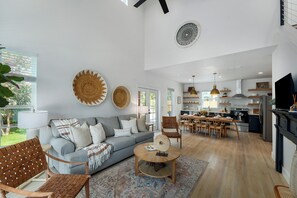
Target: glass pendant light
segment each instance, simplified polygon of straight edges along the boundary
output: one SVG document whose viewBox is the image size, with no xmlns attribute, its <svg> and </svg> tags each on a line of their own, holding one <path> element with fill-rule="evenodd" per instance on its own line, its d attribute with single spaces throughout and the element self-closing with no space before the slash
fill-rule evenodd
<svg viewBox="0 0 297 198">
<path fill-rule="evenodd" d="M 211 95 L 215 96 L 220 94 L 219 90 L 216 88 L 215 79 L 215 75 L 218 73 L 213 73 L 214 75 L 214 83 L 213 88 L 210 93 Z"/>
<path fill-rule="evenodd" d="M 191 97 L 192 96 L 196 96 L 197 95 L 197 91 L 195 89 L 194 85 L 194 81 L 195 75 L 192 75 L 193 79 L 193 86 L 190 92 Z"/>
</svg>

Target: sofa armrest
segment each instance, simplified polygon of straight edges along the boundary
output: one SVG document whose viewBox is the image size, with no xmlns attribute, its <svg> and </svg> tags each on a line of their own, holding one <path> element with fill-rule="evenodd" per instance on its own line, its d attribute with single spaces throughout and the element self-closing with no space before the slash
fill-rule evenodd
<svg viewBox="0 0 297 198">
<path fill-rule="evenodd" d="M 64 155 L 75 152 L 75 147 L 74 143 L 73 143 L 70 141 L 63 138 L 52 138 L 50 142 L 50 143 L 55 151 L 61 155 Z"/>
<path fill-rule="evenodd" d="M 86 150 L 80 149 L 82 150 L 75 151 L 75 152 L 64 155 L 64 160 L 71 162 L 88 162 L 88 154 Z"/>
</svg>

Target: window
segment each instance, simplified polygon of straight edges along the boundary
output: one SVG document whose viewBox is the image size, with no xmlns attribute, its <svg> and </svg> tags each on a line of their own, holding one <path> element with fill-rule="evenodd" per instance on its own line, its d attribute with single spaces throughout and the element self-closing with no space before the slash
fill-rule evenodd
<svg viewBox="0 0 297 198">
<path fill-rule="evenodd" d="M 174 97 L 174 89 L 170 89 L 170 87 L 167 91 L 167 110 L 168 116 L 173 116 L 173 108 L 174 110 L 173 106 L 174 102 L 173 103 Z"/>
<path fill-rule="evenodd" d="M 0 59 L 1 62 L 10 66 L 11 70 L 10 74 L 12 74 L 16 76 L 20 76 L 24 77 L 24 81 L 18 83 L 19 89 L 12 85 L 8 83 L 6 86 L 10 87 L 15 94 L 16 95 L 9 99 L 9 105 L 3 108 L 0 108 L 0 146 L 4 146 L 16 143 L 26 139 L 25 129 L 17 129 L 17 117 L 18 111 L 29 110 L 36 106 L 36 76 L 37 56 L 29 56 L 24 54 L 11 51 L 7 50 L 1 50 Z"/>
<path fill-rule="evenodd" d="M 128 0 L 120 0 L 127 6 L 128 6 Z"/>
<path fill-rule="evenodd" d="M 214 97 L 210 95 L 210 91 L 203 91 L 202 94 L 202 108 L 218 108 L 218 97 Z"/>
</svg>

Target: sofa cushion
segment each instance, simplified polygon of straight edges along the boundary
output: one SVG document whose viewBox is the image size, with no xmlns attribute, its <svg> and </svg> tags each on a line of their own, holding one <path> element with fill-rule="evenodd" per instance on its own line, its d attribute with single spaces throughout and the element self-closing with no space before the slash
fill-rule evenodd
<svg viewBox="0 0 297 198">
<path fill-rule="evenodd" d="M 130 120 L 131 117 L 136 118 L 137 118 L 137 115 L 135 114 L 129 114 L 125 115 L 119 115 L 118 118 L 120 124 L 120 128 L 123 128 L 121 121 L 122 120 Z"/>
<path fill-rule="evenodd" d="M 96 121 L 95 117 L 91 117 L 87 118 L 78 118 L 78 120 L 81 125 L 86 122 L 88 125 L 88 126 L 93 125 L 93 126 L 96 125 Z"/>
<path fill-rule="evenodd" d="M 102 142 L 106 139 L 106 134 L 101 123 L 98 123 L 98 124 L 94 126 L 90 125 L 90 130 L 92 138 L 92 140 L 94 144 L 98 144 Z"/>
<path fill-rule="evenodd" d="M 112 145 L 112 150 L 115 152 L 122 149 L 126 148 L 135 144 L 135 138 L 134 138 L 130 136 L 131 137 L 109 137 L 104 141 L 107 143 Z"/>
<path fill-rule="evenodd" d="M 76 150 L 79 150 L 91 144 L 92 144 L 92 139 L 91 135 L 90 130 L 88 127 L 87 123 L 85 122 L 82 126 L 78 127 L 70 127 L 72 132 L 72 138 L 74 139 L 71 139 L 74 143 L 76 147 Z"/>
<path fill-rule="evenodd" d="M 142 132 L 140 133 L 132 134 L 131 137 L 135 138 L 135 142 L 138 143 L 154 137 L 154 132 Z"/>
<path fill-rule="evenodd" d="M 138 119 L 137 120 L 137 127 L 139 132 L 144 132 L 148 131 L 146 127 L 145 120 L 146 122 L 145 118 L 146 120 L 146 116 L 142 116 Z"/>
<path fill-rule="evenodd" d="M 114 133 L 115 133 L 114 137 L 120 137 L 127 136 L 131 136 L 131 132 L 130 128 L 126 128 L 128 129 L 114 129 Z"/>
<path fill-rule="evenodd" d="M 109 137 L 114 136 L 114 129 L 120 129 L 120 125 L 117 117 L 116 116 L 114 117 L 96 117 L 96 119 L 97 123 L 101 123 L 105 131 L 106 135 L 106 137 Z"/>
<path fill-rule="evenodd" d="M 131 133 L 138 133 L 138 127 L 137 129 L 136 119 L 132 118 L 134 119 L 128 120 L 122 120 L 120 121 L 122 125 L 122 128 L 125 129 L 129 129 Z"/>
</svg>

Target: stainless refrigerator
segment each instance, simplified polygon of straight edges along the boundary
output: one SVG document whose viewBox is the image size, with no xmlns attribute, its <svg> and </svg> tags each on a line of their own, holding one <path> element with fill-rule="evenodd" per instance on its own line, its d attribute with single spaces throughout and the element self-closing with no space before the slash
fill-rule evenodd
<svg viewBox="0 0 297 198">
<path fill-rule="evenodd" d="M 261 130 L 262 134 L 261 135 L 264 141 L 268 141 L 271 142 L 272 140 L 272 114 L 271 109 L 272 111 L 272 105 L 269 104 L 270 99 L 271 101 L 271 96 L 265 96 L 265 95 L 260 97 L 259 110 L 259 118 L 261 126 Z"/>
</svg>

